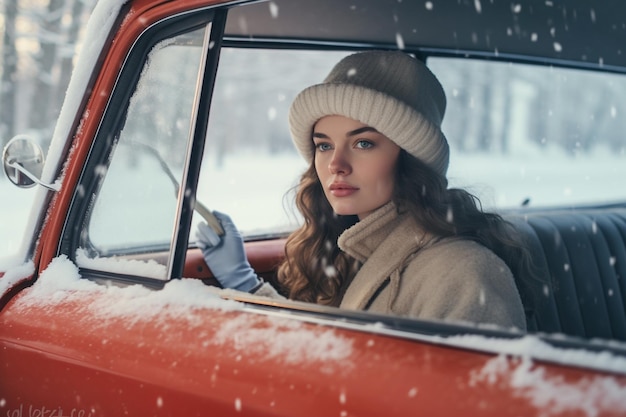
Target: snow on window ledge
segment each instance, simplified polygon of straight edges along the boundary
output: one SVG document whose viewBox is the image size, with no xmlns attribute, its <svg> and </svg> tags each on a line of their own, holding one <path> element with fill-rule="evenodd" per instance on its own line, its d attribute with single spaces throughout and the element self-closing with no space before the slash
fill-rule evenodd
<svg viewBox="0 0 626 417">
<path fill-rule="evenodd" d="M 138 276 L 144 276 L 159 279 L 163 279 L 167 274 L 166 266 L 158 263 L 152 259 L 145 261 L 133 259 L 128 259 L 112 256 L 114 257 L 99 258 L 101 257 L 92 258 L 88 256 L 87 252 L 83 249 L 79 248 L 76 253 L 76 262 L 79 267 L 122 274 L 128 274 Z"/>
</svg>

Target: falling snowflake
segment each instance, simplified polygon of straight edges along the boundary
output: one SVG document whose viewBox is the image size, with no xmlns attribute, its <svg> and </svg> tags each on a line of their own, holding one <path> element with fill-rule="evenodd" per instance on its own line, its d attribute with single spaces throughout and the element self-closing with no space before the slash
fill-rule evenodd
<svg viewBox="0 0 626 417">
<path fill-rule="evenodd" d="M 341 404 L 346 404 L 346 400 L 347 401 L 345 392 L 341 391 L 343 392 L 340 393 L 339 400 Z"/>
<path fill-rule="evenodd" d="M 268 119 L 271 121 L 275 120 L 277 116 L 277 111 L 275 107 L 270 107 L 268 110 Z"/>
<path fill-rule="evenodd" d="M 271 2 L 269 3 L 269 7 L 272 18 L 277 18 L 278 16 L 279 9 L 278 5 L 275 4 L 277 3 Z"/>
<path fill-rule="evenodd" d="M 405 44 L 402 36 L 400 33 L 396 33 L 396 43 L 399 49 L 402 50 L 405 48 Z"/>
<path fill-rule="evenodd" d="M 477 12 L 478 13 L 480 14 L 482 11 L 482 7 L 480 1 L 481 0 L 474 0 L 474 5 Z"/>
</svg>

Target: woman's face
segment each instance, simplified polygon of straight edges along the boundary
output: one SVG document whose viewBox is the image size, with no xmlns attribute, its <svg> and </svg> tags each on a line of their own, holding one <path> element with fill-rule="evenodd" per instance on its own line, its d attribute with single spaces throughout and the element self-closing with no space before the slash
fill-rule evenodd
<svg viewBox="0 0 626 417">
<path fill-rule="evenodd" d="M 393 192 L 396 164 L 401 148 L 375 129 L 355 120 L 336 115 L 321 118 L 314 127 L 313 140 L 315 147 L 315 168 L 322 185 L 326 197 L 335 212 L 340 215 L 356 215 L 362 219 L 391 200 Z"/>
</svg>

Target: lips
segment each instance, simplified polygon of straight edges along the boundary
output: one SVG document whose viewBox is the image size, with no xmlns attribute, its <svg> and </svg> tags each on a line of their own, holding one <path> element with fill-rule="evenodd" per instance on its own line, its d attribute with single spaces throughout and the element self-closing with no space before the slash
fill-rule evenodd
<svg viewBox="0 0 626 417">
<path fill-rule="evenodd" d="M 333 196 L 340 197 L 345 197 L 351 195 L 357 191 L 358 191 L 358 187 L 353 186 L 349 184 L 341 182 L 333 182 L 329 187 L 330 192 Z"/>
</svg>

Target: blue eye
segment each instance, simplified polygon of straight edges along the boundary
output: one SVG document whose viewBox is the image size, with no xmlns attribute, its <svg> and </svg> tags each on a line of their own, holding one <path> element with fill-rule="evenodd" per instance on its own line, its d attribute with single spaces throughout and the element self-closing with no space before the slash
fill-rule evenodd
<svg viewBox="0 0 626 417">
<path fill-rule="evenodd" d="M 331 145 L 328 143 L 319 143 L 315 145 L 315 147 L 316 149 L 322 152 L 332 149 Z"/>
<path fill-rule="evenodd" d="M 371 141 L 365 140 L 360 140 L 356 143 L 356 147 L 360 149 L 369 149 L 373 147 L 374 147 L 374 145 Z"/>
</svg>

